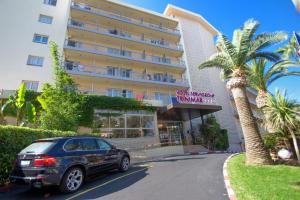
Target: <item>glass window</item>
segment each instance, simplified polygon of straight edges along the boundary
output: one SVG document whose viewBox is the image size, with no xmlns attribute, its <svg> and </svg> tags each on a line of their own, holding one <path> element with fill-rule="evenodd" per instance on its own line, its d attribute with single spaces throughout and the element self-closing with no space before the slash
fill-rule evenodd
<svg viewBox="0 0 300 200">
<path fill-rule="evenodd" d="M 146 137 L 150 136 L 154 136 L 154 130 L 152 129 L 145 129 L 141 130 L 143 131 L 143 136 Z"/>
<path fill-rule="evenodd" d="M 141 127 L 140 120 L 140 116 L 127 116 L 127 127 L 130 128 L 139 128 Z"/>
<path fill-rule="evenodd" d="M 149 128 L 154 128 L 154 117 L 152 116 L 142 116 L 141 120 L 142 124 L 142 128 L 147 128 L 151 129 Z"/>
<path fill-rule="evenodd" d="M 30 90 L 37 91 L 38 89 L 39 82 L 37 81 L 27 81 L 23 80 L 22 83 L 24 83 L 26 88 L 26 90 Z"/>
<path fill-rule="evenodd" d="M 39 22 L 47 24 L 52 24 L 53 20 L 53 17 L 40 14 L 39 17 Z"/>
<path fill-rule="evenodd" d="M 128 69 L 121 68 L 120 71 L 120 75 L 121 77 L 130 78 L 131 76 L 132 70 Z"/>
<path fill-rule="evenodd" d="M 27 61 L 27 65 L 39 66 L 43 66 L 44 58 L 42 57 L 29 55 Z"/>
<path fill-rule="evenodd" d="M 112 129 L 111 139 L 112 138 L 125 138 L 125 129 Z"/>
<path fill-rule="evenodd" d="M 107 92 L 107 96 L 114 97 L 120 97 L 121 95 L 121 91 L 116 89 L 108 89 Z"/>
<path fill-rule="evenodd" d="M 74 151 L 81 150 L 80 140 L 78 139 L 70 139 L 72 140 L 68 140 L 66 144 L 64 145 L 64 149 L 67 151 Z"/>
<path fill-rule="evenodd" d="M 43 141 L 41 142 L 35 142 L 30 145 L 24 149 L 20 152 L 21 154 L 26 153 L 35 153 L 35 154 L 47 152 L 46 151 L 55 144 L 53 141 Z"/>
<path fill-rule="evenodd" d="M 46 36 L 38 34 L 34 34 L 33 41 L 33 42 L 38 43 L 47 44 L 48 42 L 48 36 Z"/>
<path fill-rule="evenodd" d="M 81 149 L 84 150 L 95 150 L 99 149 L 95 139 L 81 139 Z"/>
<path fill-rule="evenodd" d="M 97 122 L 99 128 L 109 128 L 109 116 L 99 116 L 98 120 L 98 124 Z"/>
<path fill-rule="evenodd" d="M 107 68 L 107 74 L 111 76 L 117 76 L 118 72 L 118 68 L 117 67 L 113 67 L 109 66 Z"/>
<path fill-rule="evenodd" d="M 43 3 L 49 5 L 56 6 L 57 2 L 57 0 L 44 0 Z"/>
<path fill-rule="evenodd" d="M 97 139 L 98 147 L 99 145 L 100 150 L 104 150 L 108 151 L 111 150 L 111 146 L 106 142 L 100 139 Z"/>
<path fill-rule="evenodd" d="M 122 52 L 118 49 L 114 48 L 109 48 L 107 49 L 108 53 L 113 54 L 115 54 L 120 55 L 121 53 L 119 52 Z"/>
<path fill-rule="evenodd" d="M 110 128 L 124 128 L 125 122 L 123 115 L 121 116 L 111 116 L 110 119 Z"/>
<path fill-rule="evenodd" d="M 127 138 L 134 138 L 141 137 L 141 131 L 138 129 L 127 129 Z"/>
</svg>

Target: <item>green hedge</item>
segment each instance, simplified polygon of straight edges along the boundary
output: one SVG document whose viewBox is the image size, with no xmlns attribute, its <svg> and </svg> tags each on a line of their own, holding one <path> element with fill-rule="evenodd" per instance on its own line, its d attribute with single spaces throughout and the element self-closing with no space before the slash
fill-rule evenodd
<svg viewBox="0 0 300 200">
<path fill-rule="evenodd" d="M 30 144 L 35 140 L 42 138 L 56 137 L 61 136 L 72 136 L 78 134 L 74 132 L 68 132 L 54 131 L 37 129 L 33 129 L 24 127 L 8 126 L 0 126 L 0 185 L 6 183 L 13 167 L 16 156 L 21 150 Z"/>
<path fill-rule="evenodd" d="M 157 109 L 149 105 L 137 100 L 128 98 L 118 97 L 101 96 L 95 95 L 83 95 L 82 97 L 82 101 L 80 109 L 80 116 L 79 123 L 81 126 L 92 127 L 92 126 L 94 119 L 94 109 L 104 109 L 122 111 L 134 111 L 143 110 L 153 112 Z"/>
</svg>

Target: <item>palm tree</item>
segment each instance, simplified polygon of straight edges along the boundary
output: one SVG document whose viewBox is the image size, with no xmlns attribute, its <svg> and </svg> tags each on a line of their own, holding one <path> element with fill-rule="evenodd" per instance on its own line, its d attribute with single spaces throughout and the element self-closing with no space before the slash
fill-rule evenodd
<svg viewBox="0 0 300 200">
<path fill-rule="evenodd" d="M 285 60 L 291 60 L 299 63 L 299 57 L 298 52 L 300 48 L 296 40 L 295 36 L 292 36 L 289 41 L 286 45 L 278 49 L 277 52 L 282 55 Z"/>
<path fill-rule="evenodd" d="M 264 51 L 263 50 L 271 45 L 276 44 L 286 39 L 287 35 L 283 32 L 265 33 L 255 36 L 255 32 L 259 26 L 259 22 L 252 20 L 247 20 L 242 29 L 238 29 L 234 31 L 232 42 L 223 34 L 220 33 L 218 38 L 217 45 L 219 52 L 213 55 L 210 59 L 199 66 L 200 69 L 211 67 L 220 67 L 224 72 L 228 79 L 227 84 L 227 88 L 231 90 L 237 109 L 239 117 L 245 140 L 246 152 L 246 164 L 253 165 L 271 164 L 272 162 L 269 154 L 264 145 L 260 134 L 247 97 L 245 88 L 248 86 L 247 77 L 249 73 L 247 64 L 250 60 L 258 58 L 265 58 L 272 61 L 276 61 L 280 59 L 276 53 Z"/>
<path fill-rule="evenodd" d="M 259 108 L 263 108 L 265 107 L 267 103 L 268 93 L 268 87 L 275 81 L 283 77 L 288 76 L 297 75 L 295 76 L 300 76 L 300 71 L 296 71 L 290 70 L 290 67 L 294 66 L 298 66 L 298 63 L 293 62 L 288 60 L 283 60 L 276 62 L 271 66 L 267 67 L 268 62 L 267 60 L 263 58 L 258 58 L 260 59 L 253 59 L 252 63 L 250 64 L 249 65 L 250 69 L 249 70 L 249 76 L 248 78 L 250 86 L 258 91 L 258 94 L 256 98 L 257 107 Z"/>
<path fill-rule="evenodd" d="M 299 150 L 297 142 L 296 134 L 297 128 L 299 131 L 300 125 L 300 104 L 298 104 L 295 100 L 291 100 L 287 98 L 286 92 L 281 93 L 281 92 L 277 90 L 274 96 L 270 95 L 268 97 L 267 105 L 265 109 L 265 114 L 266 120 L 271 127 L 279 132 L 283 132 L 285 135 L 289 135 L 289 133 L 292 137 L 295 150 L 298 161 L 300 164 L 300 157 Z"/>
</svg>

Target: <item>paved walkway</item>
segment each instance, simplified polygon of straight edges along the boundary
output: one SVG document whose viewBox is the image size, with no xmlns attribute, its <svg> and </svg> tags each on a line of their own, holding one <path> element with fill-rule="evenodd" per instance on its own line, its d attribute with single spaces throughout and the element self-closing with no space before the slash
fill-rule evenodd
<svg viewBox="0 0 300 200">
<path fill-rule="evenodd" d="M 69 195 L 64 195 L 59 193 L 56 188 L 44 190 L 32 190 L 22 191 L 12 194 L 0 195 L 0 199 L 89 199 L 112 200 L 197 200 L 221 200 L 228 199 L 224 184 L 222 172 L 223 163 L 229 154 L 209 154 L 207 155 L 183 156 L 173 157 L 158 161 L 144 164 L 144 165 L 132 167 L 127 173 L 121 173 L 113 172 L 94 179 L 85 184 L 79 192 Z"/>
</svg>

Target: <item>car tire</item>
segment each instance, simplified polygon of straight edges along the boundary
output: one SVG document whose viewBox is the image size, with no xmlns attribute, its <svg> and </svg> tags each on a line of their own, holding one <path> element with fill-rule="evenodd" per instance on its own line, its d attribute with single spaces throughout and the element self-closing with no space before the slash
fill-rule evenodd
<svg viewBox="0 0 300 200">
<path fill-rule="evenodd" d="M 130 165 L 130 160 L 128 156 L 124 156 L 121 160 L 120 164 L 119 165 L 119 171 L 124 172 L 125 172 L 129 169 Z"/>
<path fill-rule="evenodd" d="M 63 178 L 59 186 L 59 190 L 63 193 L 71 193 L 76 191 L 80 188 L 84 181 L 84 174 L 83 170 L 79 167 L 73 167 L 69 169 L 68 169 L 63 176 Z"/>
</svg>

